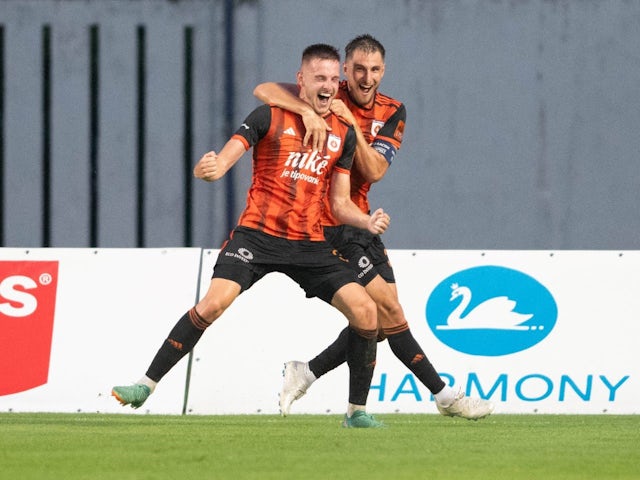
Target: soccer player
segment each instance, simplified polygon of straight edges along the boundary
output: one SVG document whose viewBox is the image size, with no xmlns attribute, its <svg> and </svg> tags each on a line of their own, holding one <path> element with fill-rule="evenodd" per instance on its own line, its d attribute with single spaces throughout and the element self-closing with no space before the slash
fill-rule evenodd
<svg viewBox="0 0 640 480">
<path fill-rule="evenodd" d="M 261 105 L 249 115 L 219 153 L 212 151 L 205 154 L 194 167 L 194 176 L 207 181 L 218 181 L 253 146 L 253 175 L 246 206 L 235 228 L 219 253 L 210 286 L 205 296 L 179 319 L 153 359 L 145 375 L 134 385 L 113 387 L 112 393 L 120 403 L 137 408 L 143 404 L 166 373 L 195 346 L 206 328 L 219 318 L 238 296 L 267 274 L 275 271 L 284 273 L 300 285 L 309 297 L 316 296 L 334 306 L 348 318 L 348 326 L 345 334 L 346 360 L 350 368 L 349 402 L 342 426 L 360 428 L 378 427 L 383 425 L 366 412 L 366 400 L 370 387 L 376 355 L 377 318 L 376 305 L 357 281 L 354 273 L 337 255 L 334 248 L 324 239 L 321 217 L 329 181 L 332 187 L 328 199 L 335 215 L 343 222 L 376 234 L 382 233 L 389 224 L 389 216 L 380 208 L 371 215 L 363 212 L 351 201 L 349 176 L 356 142 L 353 127 L 330 111 L 330 105 L 338 90 L 340 74 L 340 54 L 333 46 L 315 43 L 304 50 L 300 69 L 296 76 L 300 99 L 327 122 L 332 130 L 320 151 L 311 151 L 303 146 L 304 124 L 300 116 L 275 106 Z"/>
<path fill-rule="evenodd" d="M 339 91 L 331 106 L 331 110 L 352 124 L 356 132 L 357 144 L 351 176 L 351 198 L 364 213 L 369 211 L 368 192 L 372 184 L 383 178 L 402 142 L 406 116 L 405 106 L 400 102 L 377 91 L 385 72 L 385 50 L 382 44 L 372 36 L 364 34 L 347 43 L 343 68 L 346 80 L 341 81 Z M 358 279 L 378 306 L 379 340 L 387 339 L 392 352 L 433 394 L 438 411 L 445 416 L 458 416 L 470 419 L 479 419 L 491 414 L 494 405 L 480 398 L 466 397 L 462 389 L 455 389 L 445 384 L 413 336 L 399 302 L 393 271 L 379 234 L 363 231 L 344 224 L 333 213 L 323 218 L 325 237 L 349 261 L 349 265 L 358 273 Z M 293 402 L 303 396 L 315 380 L 344 362 L 348 351 L 348 330 L 343 330 L 333 344 L 308 362 L 293 361 L 285 363 L 283 387 L 280 396 L 281 415 L 287 415 Z M 294 97 L 295 85 L 267 82 L 256 87 L 253 94 L 264 102 L 276 105 L 302 115 L 307 126 L 306 142 L 321 143 L 331 127 L 305 104 Z"/>
</svg>

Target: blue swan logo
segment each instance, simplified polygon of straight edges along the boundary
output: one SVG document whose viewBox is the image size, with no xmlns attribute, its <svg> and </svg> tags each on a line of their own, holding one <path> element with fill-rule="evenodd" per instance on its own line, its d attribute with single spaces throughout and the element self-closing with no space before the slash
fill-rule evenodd
<svg viewBox="0 0 640 480">
<path fill-rule="evenodd" d="M 429 297 L 426 308 L 427 323 L 438 339 L 450 347 L 462 352 L 474 355 L 495 356 L 510 354 L 529 348 L 543 340 L 552 331 L 557 319 L 557 305 L 549 290 L 532 277 L 516 270 L 495 266 L 483 266 L 460 271 L 442 281 L 433 291 Z"/>
</svg>

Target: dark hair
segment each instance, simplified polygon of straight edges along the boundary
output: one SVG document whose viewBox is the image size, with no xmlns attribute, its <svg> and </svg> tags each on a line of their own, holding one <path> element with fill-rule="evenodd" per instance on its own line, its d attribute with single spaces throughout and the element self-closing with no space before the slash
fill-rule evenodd
<svg viewBox="0 0 640 480">
<path fill-rule="evenodd" d="M 331 45 L 319 43 L 308 46 L 304 50 L 302 56 L 302 63 L 309 61 L 316 58 L 322 59 L 335 60 L 340 62 L 340 54 L 338 49 Z"/>
<path fill-rule="evenodd" d="M 361 50 L 367 53 L 371 53 L 380 52 L 383 62 L 385 58 L 385 48 L 379 41 L 369 34 L 364 34 L 356 37 L 347 44 L 345 48 L 345 59 L 348 60 L 353 54 L 354 50 Z"/>
</svg>

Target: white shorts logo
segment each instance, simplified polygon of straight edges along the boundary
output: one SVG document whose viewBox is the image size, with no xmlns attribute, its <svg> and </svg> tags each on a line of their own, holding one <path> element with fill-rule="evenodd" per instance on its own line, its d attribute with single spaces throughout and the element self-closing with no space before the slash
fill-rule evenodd
<svg viewBox="0 0 640 480">
<path fill-rule="evenodd" d="M 251 252 L 245 248 L 240 248 L 239 247 L 238 252 L 240 255 L 248 260 L 252 260 L 253 259 L 253 255 L 252 252 Z"/>
<path fill-rule="evenodd" d="M 362 278 L 373 269 L 373 266 L 370 260 L 365 255 L 358 260 L 358 266 L 363 270 L 358 274 L 358 278 Z"/>
<path fill-rule="evenodd" d="M 358 260 L 358 266 L 363 269 L 370 265 L 371 262 L 370 261 L 365 255 Z"/>
<path fill-rule="evenodd" d="M 249 263 L 254 257 L 253 253 L 247 249 L 243 247 L 238 249 L 237 253 L 228 251 L 223 254 L 227 257 L 231 257 L 235 259 L 239 260 L 245 263 Z"/>
</svg>

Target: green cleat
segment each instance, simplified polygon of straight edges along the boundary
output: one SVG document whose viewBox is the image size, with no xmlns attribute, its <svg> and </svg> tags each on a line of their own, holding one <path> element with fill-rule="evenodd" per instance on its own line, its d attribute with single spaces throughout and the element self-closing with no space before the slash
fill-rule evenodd
<svg viewBox="0 0 640 480">
<path fill-rule="evenodd" d="M 345 413 L 344 419 L 342 423 L 342 428 L 381 428 L 387 426 L 381 422 L 374 419 L 373 415 L 368 414 L 364 411 L 360 410 L 355 411 L 351 417 L 348 417 Z"/>
<path fill-rule="evenodd" d="M 129 405 L 130 404 L 132 408 L 138 408 L 143 405 L 152 392 L 148 386 L 140 384 L 135 384 L 128 386 L 117 386 L 112 388 L 112 395 L 124 406 Z"/>
</svg>

